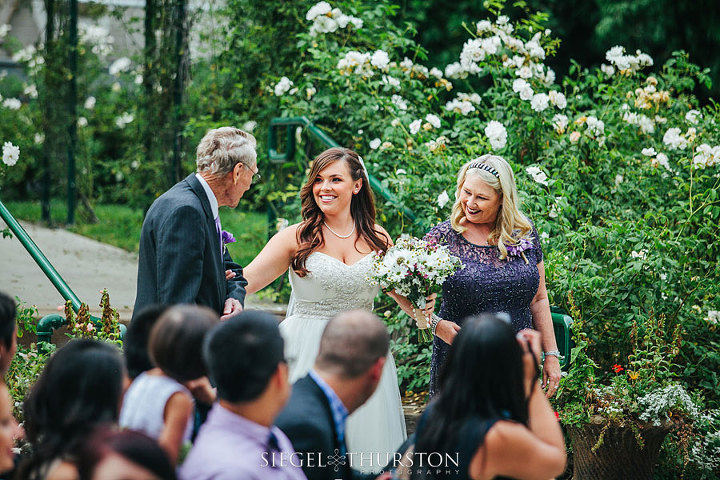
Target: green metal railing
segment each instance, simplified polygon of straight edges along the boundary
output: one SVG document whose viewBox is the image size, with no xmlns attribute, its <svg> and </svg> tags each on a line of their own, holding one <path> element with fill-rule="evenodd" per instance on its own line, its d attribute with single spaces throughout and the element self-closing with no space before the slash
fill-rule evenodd
<svg viewBox="0 0 720 480">
<path fill-rule="evenodd" d="M 312 123 L 307 117 L 302 116 L 300 117 L 283 117 L 273 118 L 270 123 L 268 142 L 268 154 L 269 158 L 272 163 L 282 163 L 294 160 L 296 152 L 296 143 L 294 127 L 303 127 L 327 147 L 338 147 L 342 146 L 317 126 Z M 405 216 L 413 221 L 417 221 L 416 215 L 412 210 L 405 206 L 401 206 L 401 203 L 394 194 L 387 189 L 377 178 L 368 171 L 368 180 L 372 189 L 385 199 L 402 210 Z M 286 143 L 284 152 L 278 152 L 278 129 L 285 126 L 286 134 Z"/>
<path fill-rule="evenodd" d="M 71 302 L 73 310 L 77 313 L 82 303 L 76 295 L 22 226 L 14 217 L 3 203 L 0 200 L 0 215 L 10 229 L 64 299 Z M 51 342 L 52 332 L 66 323 L 65 317 L 58 314 L 51 314 L 43 317 L 38 321 L 36 332 L 37 334 L 38 342 Z M 90 317 L 96 323 L 101 320 L 96 317 Z M 121 337 L 125 330 L 124 325 L 121 325 Z"/>
</svg>

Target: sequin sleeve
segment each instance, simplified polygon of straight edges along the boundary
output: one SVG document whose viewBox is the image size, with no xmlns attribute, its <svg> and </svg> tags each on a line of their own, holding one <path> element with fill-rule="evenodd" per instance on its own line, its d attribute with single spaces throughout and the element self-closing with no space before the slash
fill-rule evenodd
<svg viewBox="0 0 720 480">
<path fill-rule="evenodd" d="M 532 232 L 533 240 L 532 238 L 533 247 L 536 251 L 536 263 L 540 264 L 539 263 L 543 261 L 543 253 L 541 245 L 540 238 L 539 234 L 535 225 L 532 221 L 530 221 L 532 228 Z"/>
<path fill-rule="evenodd" d="M 439 224 L 434 227 L 425 235 L 424 240 L 430 242 L 437 243 L 443 245 L 448 245 L 448 234 L 450 227 L 450 221 L 446 221 Z"/>
</svg>

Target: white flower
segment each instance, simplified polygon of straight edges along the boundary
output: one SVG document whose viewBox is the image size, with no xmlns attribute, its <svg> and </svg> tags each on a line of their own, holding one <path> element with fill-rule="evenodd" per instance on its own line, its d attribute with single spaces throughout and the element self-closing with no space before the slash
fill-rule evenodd
<svg viewBox="0 0 720 480">
<path fill-rule="evenodd" d="M 526 88 L 529 87 L 529 83 L 524 79 L 520 78 L 513 80 L 513 83 L 512 88 L 515 93 L 519 93 Z"/>
<path fill-rule="evenodd" d="M 119 82 L 114 82 L 111 88 L 113 92 L 118 93 L 122 91 L 122 88 Z"/>
<path fill-rule="evenodd" d="M 625 51 L 624 47 L 620 46 L 614 46 L 606 52 L 606 58 L 609 62 L 614 63 L 617 59 L 623 55 Z"/>
<path fill-rule="evenodd" d="M 401 96 L 397 95 L 393 95 L 391 98 L 391 102 L 400 110 L 405 111 L 408 107 L 407 103 Z"/>
<path fill-rule="evenodd" d="M 135 76 L 134 83 L 137 85 L 141 85 L 143 82 L 143 76 L 140 74 L 139 74 Z"/>
<path fill-rule="evenodd" d="M 322 15 L 326 15 L 331 12 L 332 9 L 329 3 L 324 1 L 321 1 L 309 9 L 306 15 L 306 20 L 311 21 L 317 17 Z"/>
<path fill-rule="evenodd" d="M 378 50 L 373 53 L 369 63 L 377 68 L 383 70 L 387 70 L 389 65 L 390 61 L 388 53 L 382 50 Z"/>
<path fill-rule="evenodd" d="M 413 121 L 409 126 L 410 134 L 414 135 L 418 133 L 421 127 L 422 123 L 422 121 L 418 119 L 418 120 Z"/>
<path fill-rule="evenodd" d="M 36 49 L 34 45 L 30 45 L 18 51 L 12 56 L 12 60 L 16 62 L 28 62 L 32 59 L 36 52 Z"/>
<path fill-rule="evenodd" d="M 450 199 L 448 194 L 446 190 L 442 190 L 444 191 L 437 197 L 437 200 L 439 208 L 443 208 L 449 201 Z"/>
<path fill-rule="evenodd" d="M 391 122 L 391 126 L 394 127 L 398 127 L 402 122 L 397 118 L 393 118 L 393 119 Z"/>
<path fill-rule="evenodd" d="M 492 27 L 492 25 L 490 21 L 486 20 L 482 20 L 478 22 L 476 26 L 478 34 L 490 31 Z"/>
<path fill-rule="evenodd" d="M 116 126 L 120 128 L 123 128 L 134 120 L 134 116 L 128 113 L 129 112 L 124 112 L 121 116 L 116 118 L 115 121 Z"/>
<path fill-rule="evenodd" d="M 434 77 L 438 79 L 442 79 L 443 77 L 443 73 L 442 71 L 435 67 L 434 67 L 429 71 L 429 75 Z"/>
<path fill-rule="evenodd" d="M 470 112 L 475 111 L 475 107 L 470 101 L 455 99 L 446 103 L 445 107 L 447 111 L 459 113 L 463 115 L 468 115 Z"/>
<path fill-rule="evenodd" d="M 9 24 L 4 24 L 0 25 L 0 42 L 4 39 L 12 28 L 13 27 Z"/>
<path fill-rule="evenodd" d="M 242 130 L 247 131 L 245 132 L 251 133 L 255 129 L 257 125 L 256 121 L 251 120 L 246 122 L 242 125 Z"/>
<path fill-rule="evenodd" d="M 312 98 L 317 92 L 316 88 L 312 85 L 310 85 L 310 86 L 306 88 L 305 93 L 306 93 L 306 97 L 308 100 Z"/>
<path fill-rule="evenodd" d="M 652 157 L 657 155 L 657 153 L 654 148 L 650 147 L 651 148 L 644 148 L 641 153 L 645 156 Z"/>
<path fill-rule="evenodd" d="M 646 259 L 647 257 L 647 251 L 645 250 L 640 250 L 639 252 L 633 251 L 631 253 L 631 257 L 633 258 L 637 258 Z"/>
<path fill-rule="evenodd" d="M 462 66 L 459 62 L 455 62 L 446 66 L 445 71 L 445 77 L 453 79 L 463 79 L 468 77 L 468 71 L 462 67 Z"/>
<path fill-rule="evenodd" d="M 88 124 L 88 122 L 86 118 L 84 117 L 79 117 L 77 121 L 77 125 L 82 128 L 86 127 Z"/>
<path fill-rule="evenodd" d="M 533 110 L 537 112 L 541 112 L 548 108 L 549 102 L 549 96 L 544 93 L 540 93 L 534 95 L 531 101 L 531 106 Z"/>
<path fill-rule="evenodd" d="M 44 134 L 40 133 L 36 133 L 34 136 L 34 142 L 39 145 L 40 144 L 41 144 L 44 142 L 45 138 Z"/>
<path fill-rule="evenodd" d="M 393 148 L 393 144 L 390 142 L 386 141 L 381 144 L 380 149 L 381 151 Z"/>
<path fill-rule="evenodd" d="M 564 109 L 567 105 L 567 101 L 565 96 L 563 93 L 555 91 L 550 91 L 548 95 L 551 103 L 555 106 L 560 109 Z"/>
<path fill-rule="evenodd" d="M 371 149 L 375 150 L 379 148 L 382 142 L 380 138 L 376 138 L 371 141 L 370 141 L 369 145 Z"/>
<path fill-rule="evenodd" d="M 593 137 L 601 137 L 604 133 L 604 122 L 600 120 L 593 116 L 588 116 L 586 120 L 586 125 L 588 130 Z"/>
<path fill-rule="evenodd" d="M 699 119 L 703 117 L 702 116 L 701 112 L 693 109 L 688 111 L 685 116 L 685 120 L 690 123 L 694 125 L 698 125 Z"/>
<path fill-rule="evenodd" d="M 425 120 L 429 123 L 435 128 L 439 128 L 441 125 L 441 121 L 439 117 L 433 114 L 430 114 L 426 115 Z"/>
<path fill-rule="evenodd" d="M 548 240 L 550 236 L 549 235 L 547 232 L 542 232 L 540 235 L 540 239 L 544 241 Z"/>
<path fill-rule="evenodd" d="M 131 162 L 131 168 L 135 170 L 136 169 L 139 167 L 139 162 L 136 160 L 135 160 Z"/>
<path fill-rule="evenodd" d="M 337 31 L 340 26 L 336 20 L 327 16 L 322 15 L 316 18 L 310 30 L 310 34 L 314 36 L 318 33 L 331 33 Z"/>
<path fill-rule="evenodd" d="M 132 63 L 130 59 L 126 57 L 123 57 L 116 60 L 110 65 L 109 70 L 110 75 L 114 76 L 129 69 Z"/>
<path fill-rule="evenodd" d="M 6 108 L 10 109 L 11 110 L 17 110 L 21 108 L 22 104 L 20 100 L 13 98 L 7 98 L 3 101 L 2 105 Z"/>
<path fill-rule="evenodd" d="M 617 174 L 614 182 L 616 187 L 620 185 L 624 180 L 624 176 L 620 174 Z"/>
<path fill-rule="evenodd" d="M 652 119 L 643 114 L 640 114 L 637 119 L 637 123 L 640 127 L 642 132 L 648 134 L 654 133 L 655 129 L 655 125 Z"/>
<path fill-rule="evenodd" d="M 507 138 L 507 131 L 503 125 L 499 121 L 491 120 L 485 128 L 484 132 L 486 136 L 487 136 L 492 148 L 495 150 L 500 150 L 506 146 Z"/>
<path fill-rule="evenodd" d="M 31 98 L 36 98 L 38 97 L 38 93 L 36 85 L 32 84 L 33 85 L 26 86 L 23 91 L 24 95 L 26 95 Z"/>
<path fill-rule="evenodd" d="M 672 149 L 684 149 L 687 145 L 687 141 L 681 134 L 681 130 L 678 128 L 669 128 L 666 132 L 663 137 L 663 143 L 668 146 Z"/>
<path fill-rule="evenodd" d="M 395 88 L 399 88 L 401 83 L 398 79 L 389 75 L 383 75 L 381 81 L 385 84 Z"/>
<path fill-rule="evenodd" d="M 91 96 L 86 99 L 86 100 L 84 104 L 84 108 L 88 110 L 93 110 L 96 104 L 96 98 L 92 96 Z"/>
<path fill-rule="evenodd" d="M 546 186 L 548 185 L 547 180 L 547 176 L 539 167 L 535 166 L 530 166 L 526 168 L 526 172 L 533 177 L 533 180 L 541 184 Z"/>
<path fill-rule="evenodd" d="M 14 145 L 10 142 L 5 142 L 3 145 L 3 153 L 2 157 L 5 164 L 9 166 L 13 166 L 18 162 L 19 156 L 20 151 L 18 147 Z"/>
<path fill-rule="evenodd" d="M 567 127 L 569 123 L 568 117 L 562 114 L 556 114 L 553 118 L 553 125 L 557 133 L 560 134 L 564 133 L 564 132 Z"/>
<path fill-rule="evenodd" d="M 527 79 L 532 78 L 532 71 L 529 66 L 522 66 L 524 67 L 520 68 L 516 71 L 516 75 L 520 77 L 521 78 Z"/>
<path fill-rule="evenodd" d="M 613 75 L 614 73 L 614 69 L 611 65 L 603 64 L 600 67 L 600 69 L 605 75 L 609 77 Z"/>
<path fill-rule="evenodd" d="M 287 92 L 292 88 L 294 84 L 287 77 L 283 76 L 278 83 L 274 86 L 274 92 L 276 96 L 281 96 Z"/>
<path fill-rule="evenodd" d="M 407 173 L 406 170 L 402 169 L 397 169 L 396 171 L 396 175 L 405 175 Z"/>
<path fill-rule="evenodd" d="M 663 153 L 658 153 L 655 159 L 653 159 L 652 164 L 655 166 L 659 165 L 660 166 L 664 167 L 667 171 L 672 171 L 670 166 L 669 163 L 667 155 Z"/>
<path fill-rule="evenodd" d="M 464 68 L 468 68 L 477 63 L 485 59 L 486 53 L 483 47 L 483 39 L 477 38 L 466 41 L 460 55 L 460 63 Z"/>
</svg>

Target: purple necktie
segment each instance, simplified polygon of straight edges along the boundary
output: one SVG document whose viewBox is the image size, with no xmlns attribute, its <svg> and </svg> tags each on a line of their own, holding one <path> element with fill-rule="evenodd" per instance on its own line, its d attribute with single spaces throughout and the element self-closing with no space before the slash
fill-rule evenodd
<svg viewBox="0 0 720 480">
<path fill-rule="evenodd" d="M 215 217 L 215 224 L 218 237 L 219 241 L 220 250 L 221 256 L 221 260 L 223 257 L 223 244 L 221 230 L 221 225 L 219 217 Z"/>
</svg>

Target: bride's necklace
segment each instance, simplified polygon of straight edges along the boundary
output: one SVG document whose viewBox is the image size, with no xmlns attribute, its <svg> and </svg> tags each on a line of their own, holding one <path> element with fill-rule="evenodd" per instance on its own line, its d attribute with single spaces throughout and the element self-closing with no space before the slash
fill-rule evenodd
<svg viewBox="0 0 720 480">
<path fill-rule="evenodd" d="M 344 239 L 346 239 L 350 237 L 355 231 L 355 225 L 353 222 L 353 227 L 349 234 L 345 235 L 343 235 L 339 234 L 332 229 L 324 220 L 323 223 L 324 224 L 326 228 L 327 227 L 329 231 L 339 238 Z"/>
</svg>

